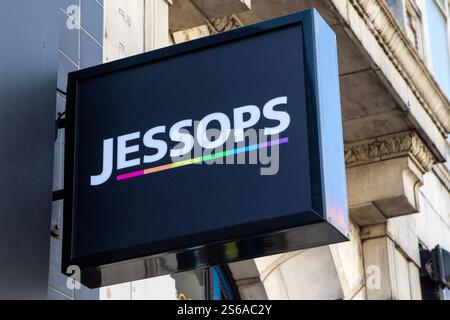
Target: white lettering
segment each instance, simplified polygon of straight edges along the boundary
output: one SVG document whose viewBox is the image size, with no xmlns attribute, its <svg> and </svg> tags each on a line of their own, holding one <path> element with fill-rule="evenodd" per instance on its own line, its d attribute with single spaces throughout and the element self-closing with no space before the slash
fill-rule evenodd
<svg viewBox="0 0 450 320">
<path fill-rule="evenodd" d="M 95 176 L 91 176 L 90 181 L 90 185 L 93 186 L 101 185 L 102 184 L 108 180 L 112 173 L 113 167 L 113 147 L 114 139 L 113 138 L 104 140 L 103 145 L 103 166 L 102 173 L 99 175 Z"/>
<path fill-rule="evenodd" d="M 240 142 L 244 140 L 244 130 L 253 126 L 259 121 L 261 114 L 260 110 L 257 106 L 251 105 L 247 105 L 249 106 L 245 106 L 238 108 L 234 109 L 234 127 L 235 141 Z M 250 117 L 248 120 L 244 121 L 244 115 L 249 113 Z"/>
<path fill-rule="evenodd" d="M 149 130 L 144 134 L 143 141 L 144 145 L 149 148 L 153 148 L 157 150 L 156 154 L 150 156 L 146 155 L 144 157 L 144 163 L 148 163 L 155 162 L 161 159 L 166 155 L 168 147 L 166 141 L 153 139 L 153 135 L 160 133 L 166 133 L 166 126 L 160 126 Z"/>
<path fill-rule="evenodd" d="M 197 130 L 197 136 L 198 142 L 203 148 L 208 149 L 213 149 L 218 147 L 225 143 L 229 136 L 230 136 L 231 126 L 229 118 L 223 113 L 214 113 L 209 115 L 208 115 L 201 120 L 198 125 Z M 220 123 L 221 129 L 221 133 L 219 137 L 214 141 L 210 141 L 207 135 L 207 130 L 208 124 L 213 121 L 216 121 Z"/>
<path fill-rule="evenodd" d="M 287 97 L 279 97 L 269 101 L 263 108 L 263 113 L 266 118 L 272 120 L 277 120 L 281 123 L 277 127 L 271 128 L 265 128 L 265 135 L 273 135 L 278 134 L 282 132 L 288 128 L 290 124 L 290 118 L 289 114 L 285 111 L 278 111 L 274 110 L 274 106 L 275 107 L 282 104 L 287 104 Z"/>
<path fill-rule="evenodd" d="M 135 132 L 125 135 L 119 136 L 117 144 L 117 168 L 118 170 L 127 168 L 140 165 L 140 158 L 136 158 L 131 160 L 127 160 L 127 155 L 132 153 L 139 152 L 139 145 L 127 146 L 127 142 L 141 138 L 140 137 L 140 132 Z"/>
</svg>

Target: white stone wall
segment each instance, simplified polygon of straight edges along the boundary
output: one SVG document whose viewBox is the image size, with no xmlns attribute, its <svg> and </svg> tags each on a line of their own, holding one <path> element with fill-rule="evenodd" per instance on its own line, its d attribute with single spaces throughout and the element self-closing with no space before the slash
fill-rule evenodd
<svg viewBox="0 0 450 320">
<path fill-rule="evenodd" d="M 420 214 L 414 215 L 408 218 L 414 222 L 415 230 L 418 237 L 427 248 L 431 249 L 438 244 L 450 252 L 450 197 L 449 192 L 441 181 L 436 176 L 433 172 L 429 172 L 424 177 L 424 186 L 421 188 L 419 197 L 420 201 Z"/>
</svg>

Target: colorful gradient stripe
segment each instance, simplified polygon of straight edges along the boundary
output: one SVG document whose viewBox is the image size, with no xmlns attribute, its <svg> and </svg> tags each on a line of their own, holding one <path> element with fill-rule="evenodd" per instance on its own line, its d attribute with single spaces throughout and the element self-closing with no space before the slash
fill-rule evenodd
<svg viewBox="0 0 450 320">
<path fill-rule="evenodd" d="M 176 162 L 160 166 L 142 170 L 132 172 L 126 174 L 118 175 L 116 179 L 118 181 L 126 180 L 144 175 L 155 173 L 167 170 L 190 165 L 200 163 L 207 161 L 238 154 L 248 152 L 255 150 L 267 148 L 275 145 L 279 145 L 284 144 L 289 142 L 288 137 L 279 139 L 249 146 L 238 148 L 231 150 L 213 154 L 183 161 Z"/>
</svg>

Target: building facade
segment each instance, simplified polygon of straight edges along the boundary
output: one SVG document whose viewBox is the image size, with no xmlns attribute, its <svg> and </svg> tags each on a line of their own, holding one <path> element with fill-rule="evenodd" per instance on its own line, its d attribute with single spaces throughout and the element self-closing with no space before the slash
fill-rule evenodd
<svg viewBox="0 0 450 320">
<path fill-rule="evenodd" d="M 450 144 L 448 138 L 450 127 L 450 2 L 446 0 L 65 0 L 59 2 L 58 14 L 60 31 L 58 57 L 57 118 L 63 119 L 68 72 L 195 39 L 314 7 L 333 29 L 337 37 L 350 223 L 351 239 L 344 243 L 275 255 L 236 263 L 91 290 L 83 287 L 78 290 L 71 280 L 61 274 L 62 200 L 57 195 L 63 184 L 64 125 L 60 121 L 54 152 L 53 203 L 52 207 L 48 291 L 48 299 L 132 299 L 391 299 L 450 299 L 449 288 L 432 274 L 436 246 L 450 252 Z"/>
</svg>

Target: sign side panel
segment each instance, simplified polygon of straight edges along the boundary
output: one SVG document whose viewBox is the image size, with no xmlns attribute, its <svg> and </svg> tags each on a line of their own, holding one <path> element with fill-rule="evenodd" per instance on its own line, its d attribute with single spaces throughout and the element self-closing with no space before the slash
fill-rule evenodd
<svg viewBox="0 0 450 320">
<path fill-rule="evenodd" d="M 316 11 L 314 15 L 316 56 L 318 101 L 320 125 L 321 153 L 323 180 L 324 203 L 327 220 L 345 236 L 349 237 L 349 222 L 346 181 L 344 150 L 344 144 L 340 98 L 338 63 L 336 37 L 334 32 Z"/>
</svg>

